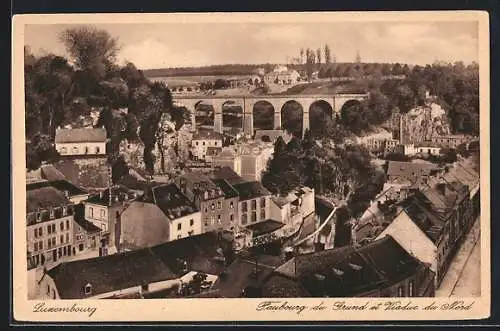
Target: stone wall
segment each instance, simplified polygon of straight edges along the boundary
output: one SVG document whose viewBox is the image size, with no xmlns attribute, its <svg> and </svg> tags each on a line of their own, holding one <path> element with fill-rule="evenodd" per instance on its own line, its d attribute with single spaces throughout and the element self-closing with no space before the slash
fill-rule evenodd
<svg viewBox="0 0 500 331">
<path fill-rule="evenodd" d="M 414 108 L 405 114 L 401 115 L 400 129 L 401 135 L 400 139 L 402 144 L 413 143 L 420 143 L 424 141 L 429 140 L 434 136 L 439 135 L 450 134 L 450 129 L 446 113 L 439 105 L 433 103 L 423 106 Z"/>
</svg>

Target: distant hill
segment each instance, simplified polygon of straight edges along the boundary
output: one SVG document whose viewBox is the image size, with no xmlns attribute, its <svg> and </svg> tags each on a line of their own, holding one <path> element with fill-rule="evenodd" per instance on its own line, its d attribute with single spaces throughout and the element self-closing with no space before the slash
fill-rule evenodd
<svg viewBox="0 0 500 331">
<path fill-rule="evenodd" d="M 246 75 L 254 73 L 255 70 L 259 68 L 265 68 L 266 70 L 270 70 L 276 65 L 270 64 L 228 64 L 226 65 L 215 65 L 203 67 L 192 67 L 170 68 L 164 68 L 143 70 L 144 76 L 149 77 L 190 76 L 207 76 L 230 75 Z"/>
</svg>

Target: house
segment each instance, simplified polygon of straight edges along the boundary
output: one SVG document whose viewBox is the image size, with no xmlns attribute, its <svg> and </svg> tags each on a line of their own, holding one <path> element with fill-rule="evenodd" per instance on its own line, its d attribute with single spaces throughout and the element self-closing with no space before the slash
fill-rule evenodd
<svg viewBox="0 0 500 331">
<path fill-rule="evenodd" d="M 223 147 L 221 153 L 215 158 L 214 158 L 212 163 L 214 167 L 220 168 L 227 167 L 234 171 L 239 176 L 241 173 L 241 158 L 235 149 L 231 147 Z"/>
<path fill-rule="evenodd" d="M 58 128 L 56 131 L 54 140 L 56 149 L 62 157 L 70 155 L 74 156 L 91 155 L 106 155 L 107 134 L 105 128 L 88 128 L 62 129 Z"/>
<path fill-rule="evenodd" d="M 360 248 L 349 246 L 317 252 L 295 256 L 276 269 L 263 280 L 259 285 L 261 297 L 409 297 L 434 297 L 434 274 L 426 264 L 411 255 L 391 237 L 387 236 Z"/>
<path fill-rule="evenodd" d="M 283 233 L 288 236 L 297 231 L 301 226 L 307 217 L 314 217 L 315 211 L 314 188 L 305 187 L 298 188 L 287 194 L 287 196 L 272 196 L 270 200 L 270 218 L 278 221 L 284 223 Z"/>
<path fill-rule="evenodd" d="M 423 189 L 401 203 L 402 210 L 389 225 L 376 239 L 389 235 L 410 253 L 422 261 L 429 264 L 431 269 L 436 275 L 435 281 L 437 287 L 442 280 L 454 255 L 454 249 L 457 244 L 458 236 L 464 234 L 461 230 L 461 218 L 460 214 L 466 207 L 464 198 L 467 194 L 463 186 L 455 184 L 453 188 L 451 184 L 438 183 L 435 187 Z M 458 193 L 458 187 L 463 188 Z"/>
<path fill-rule="evenodd" d="M 438 168 L 435 164 L 427 163 L 402 162 L 400 161 L 388 161 L 387 165 L 387 169 L 386 173 L 388 181 L 401 180 L 401 179 L 408 180 L 413 182 L 423 178 L 428 177 L 432 175 L 436 172 Z"/>
<path fill-rule="evenodd" d="M 274 148 L 272 143 L 265 143 L 262 142 L 258 143 L 251 143 L 240 145 L 241 171 L 240 175 L 246 180 L 249 181 L 260 181 L 262 177 L 262 173 L 267 169 L 267 165 L 273 154 Z"/>
<path fill-rule="evenodd" d="M 246 182 L 233 185 L 233 188 L 237 191 L 239 196 L 238 211 L 238 220 L 237 227 L 246 227 L 247 225 L 256 223 L 267 220 L 269 217 L 269 209 L 270 199 L 272 194 L 265 188 L 264 188 L 260 182 L 255 181 L 253 182 Z"/>
<path fill-rule="evenodd" d="M 73 249 L 73 215 L 75 206 L 74 202 L 70 201 L 66 193 L 52 186 L 46 185 L 39 187 L 32 184 L 26 185 L 26 223 L 27 255 L 28 269 L 32 269 L 37 267 L 53 265 L 60 260 L 72 255 Z"/>
<path fill-rule="evenodd" d="M 223 206 L 225 199 L 225 195 L 222 189 L 217 186 L 210 178 L 203 174 L 196 172 L 190 172 L 178 177 L 174 181 L 181 193 L 187 197 L 201 213 L 202 228 L 201 232 L 220 231 L 228 228 L 229 224 L 222 221 L 230 218 L 229 211 L 224 209 Z"/>
<path fill-rule="evenodd" d="M 230 252 L 231 242 L 226 238 L 211 234 L 202 234 L 166 243 L 152 247 L 95 258 L 62 263 L 46 272 L 40 281 L 41 294 L 39 299 L 96 299 L 109 298 L 113 299 L 128 298 L 161 297 L 162 291 L 178 288 L 184 283 L 188 283 L 196 273 L 204 273 L 211 284 L 215 282 L 227 264 L 232 263 L 232 256 Z"/>
<path fill-rule="evenodd" d="M 196 235 L 202 233 L 201 218 L 201 213 L 185 195 L 173 184 L 168 184 L 154 187 L 145 195 L 131 202 L 118 217 L 116 232 L 119 238 L 115 238 L 115 243 L 117 244 L 120 251 L 128 249 L 140 249 L 146 247 L 151 247 L 163 243 L 180 239 L 186 237 Z"/>
<path fill-rule="evenodd" d="M 456 148 L 460 145 L 469 141 L 471 138 L 470 136 L 462 135 L 438 135 L 431 137 L 431 142 L 437 146 L 442 147 L 452 148 Z"/>
<path fill-rule="evenodd" d="M 205 160 L 206 154 L 207 156 L 207 151 L 208 147 L 222 147 L 223 136 L 221 133 L 211 130 L 201 130 L 195 133 L 194 133 L 192 138 L 191 145 L 191 151 L 194 158 L 198 160 Z"/>
<path fill-rule="evenodd" d="M 416 153 L 419 154 L 438 156 L 441 154 L 441 147 L 435 143 L 431 141 L 423 141 L 415 145 Z"/>
<path fill-rule="evenodd" d="M 138 197 L 138 193 L 130 190 L 124 186 L 113 186 L 92 196 L 83 203 L 85 208 L 84 219 L 90 222 L 100 229 L 102 237 L 106 239 L 106 245 L 113 253 L 116 249 L 115 243 L 116 233 L 115 234 L 117 218 L 128 205 L 132 201 Z"/>
<path fill-rule="evenodd" d="M 236 227 L 238 220 L 238 211 L 239 195 L 237 191 L 227 181 L 223 179 L 213 179 L 213 182 L 223 191 L 225 198 L 223 204 L 223 210 L 225 211 L 222 215 L 223 219 L 222 220 L 223 225 L 221 226 L 226 230 L 233 231 Z"/>
<path fill-rule="evenodd" d="M 218 159 L 222 152 L 222 147 L 207 147 L 205 158 L 205 161 L 208 163 L 214 163 L 214 161 Z"/>
<path fill-rule="evenodd" d="M 286 85 L 295 83 L 300 79 L 300 74 L 295 70 L 289 69 L 285 66 L 277 66 L 274 70 L 264 75 L 264 82 L 267 84 L 282 84 Z"/>
</svg>

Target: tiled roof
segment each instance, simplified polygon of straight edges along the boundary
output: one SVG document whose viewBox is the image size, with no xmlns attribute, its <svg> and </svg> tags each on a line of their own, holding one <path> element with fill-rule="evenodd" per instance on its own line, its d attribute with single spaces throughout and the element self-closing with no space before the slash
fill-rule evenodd
<svg viewBox="0 0 500 331">
<path fill-rule="evenodd" d="M 98 233 L 102 230 L 91 222 L 85 219 L 84 215 L 85 211 L 85 209 L 84 205 L 80 204 L 75 206 L 74 213 L 74 219 L 76 223 L 80 226 L 88 233 Z"/>
<path fill-rule="evenodd" d="M 26 185 L 26 190 L 28 191 L 46 187 L 52 187 L 62 192 L 68 191 L 69 196 L 82 195 L 87 193 L 86 191 L 68 181 L 63 179 L 64 180 L 58 180 L 48 181 L 50 180 L 43 181 L 33 182 Z"/>
<path fill-rule="evenodd" d="M 212 178 L 217 179 L 221 179 L 226 180 L 229 184 L 233 185 L 242 183 L 246 182 L 245 180 L 229 167 L 222 167 L 222 168 L 215 170 L 212 174 Z"/>
<path fill-rule="evenodd" d="M 153 188 L 153 192 L 154 200 L 156 204 L 170 220 L 173 220 L 193 213 L 197 211 L 194 205 L 187 199 L 174 184 L 168 184 L 166 185 L 158 186 Z"/>
<path fill-rule="evenodd" d="M 78 299 L 85 298 L 85 286 L 89 283 L 92 287 L 92 295 L 97 295 L 141 285 L 155 282 L 178 278 L 179 275 L 166 266 L 161 259 L 148 249 L 127 252 L 114 254 L 101 257 L 68 262 L 64 262 L 46 272 L 55 282 L 59 295 L 63 299 Z"/>
<path fill-rule="evenodd" d="M 199 130 L 199 131 L 193 134 L 192 140 L 221 140 L 223 139 L 223 135 L 221 133 L 211 130 Z"/>
<path fill-rule="evenodd" d="M 55 139 L 55 143 L 67 143 L 90 142 L 106 142 L 106 130 L 103 128 L 77 128 L 75 129 L 60 129 L 56 130 Z"/>
<path fill-rule="evenodd" d="M 414 175 L 418 176 L 419 175 L 429 175 L 432 169 L 433 170 L 438 168 L 435 164 L 419 163 L 408 162 L 392 161 L 388 161 L 387 176 L 399 176 Z"/>
<path fill-rule="evenodd" d="M 226 180 L 222 179 L 214 179 L 213 182 L 223 191 L 226 198 L 233 198 L 238 196 L 238 193 Z"/>
<path fill-rule="evenodd" d="M 357 249 L 349 246 L 340 248 L 296 256 L 277 269 L 272 282 L 268 280 L 262 283 L 262 293 L 269 293 L 274 297 L 287 297 L 292 295 L 302 286 L 312 296 L 347 297 L 355 297 L 371 291 L 386 288 L 417 272 L 423 264 L 410 255 L 391 237 L 387 236 Z M 292 294 L 286 291 L 276 289 L 290 289 Z"/>
<path fill-rule="evenodd" d="M 27 190 L 26 195 L 26 209 L 27 213 L 34 212 L 40 209 L 45 209 L 62 206 L 72 204 L 68 199 L 63 192 L 51 186 L 46 187 L 36 188 Z"/>
<path fill-rule="evenodd" d="M 412 220 L 427 236 L 433 243 L 437 243 L 442 233 L 444 225 L 444 221 L 438 216 L 430 210 L 430 206 L 429 202 L 419 200 L 415 197 L 411 197 L 403 202 L 402 206 L 404 210 Z"/>
<path fill-rule="evenodd" d="M 62 173 L 67 179 L 69 181 L 83 188 L 90 189 L 100 189 L 108 187 L 110 182 L 108 165 L 106 157 L 100 157 L 100 156 L 93 159 L 92 165 L 81 163 L 79 159 L 65 158 L 60 160 L 54 164 L 54 167 Z"/>
<path fill-rule="evenodd" d="M 123 186 L 115 186 L 111 188 L 111 201 L 112 205 L 118 203 L 125 201 L 131 200 L 134 198 L 134 194 L 130 190 Z M 109 189 L 105 189 L 107 190 L 102 190 L 100 194 L 96 194 L 88 198 L 86 202 L 105 206 L 109 205 L 109 200 L 110 193 Z"/>
<path fill-rule="evenodd" d="M 271 219 L 267 219 L 267 220 L 256 223 L 246 226 L 246 228 L 252 231 L 254 236 L 255 237 L 263 235 L 269 233 L 273 232 L 283 227 L 285 224 Z"/>
<path fill-rule="evenodd" d="M 261 183 L 257 181 L 251 181 L 253 182 L 248 182 L 236 184 L 232 185 L 238 193 L 240 197 L 240 201 L 243 201 L 260 197 L 266 196 L 270 196 L 272 194 L 264 187 L 263 187 Z"/>
</svg>

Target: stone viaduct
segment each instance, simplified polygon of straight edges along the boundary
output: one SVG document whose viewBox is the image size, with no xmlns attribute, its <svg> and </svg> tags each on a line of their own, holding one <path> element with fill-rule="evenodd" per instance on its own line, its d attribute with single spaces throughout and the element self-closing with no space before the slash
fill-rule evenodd
<svg viewBox="0 0 500 331">
<path fill-rule="evenodd" d="M 246 134 L 254 135 L 254 126 L 253 113 L 255 104 L 259 102 L 264 101 L 272 105 L 274 109 L 274 128 L 276 129 L 282 126 L 282 116 L 283 106 L 288 102 L 294 101 L 301 105 L 303 122 L 302 127 L 304 131 L 310 127 L 309 114 L 310 107 L 315 103 L 322 102 L 329 105 L 332 117 L 336 113 L 340 113 L 344 105 L 353 101 L 360 101 L 366 99 L 370 94 L 366 93 L 362 94 L 306 95 L 273 95 L 249 96 L 174 96 L 174 104 L 185 107 L 191 111 L 192 124 L 194 128 L 196 123 L 195 118 L 196 108 L 198 104 L 202 103 L 212 105 L 214 112 L 214 130 L 222 133 L 223 124 L 222 121 L 222 112 L 223 106 L 227 103 L 243 108 L 243 129 Z"/>
</svg>

